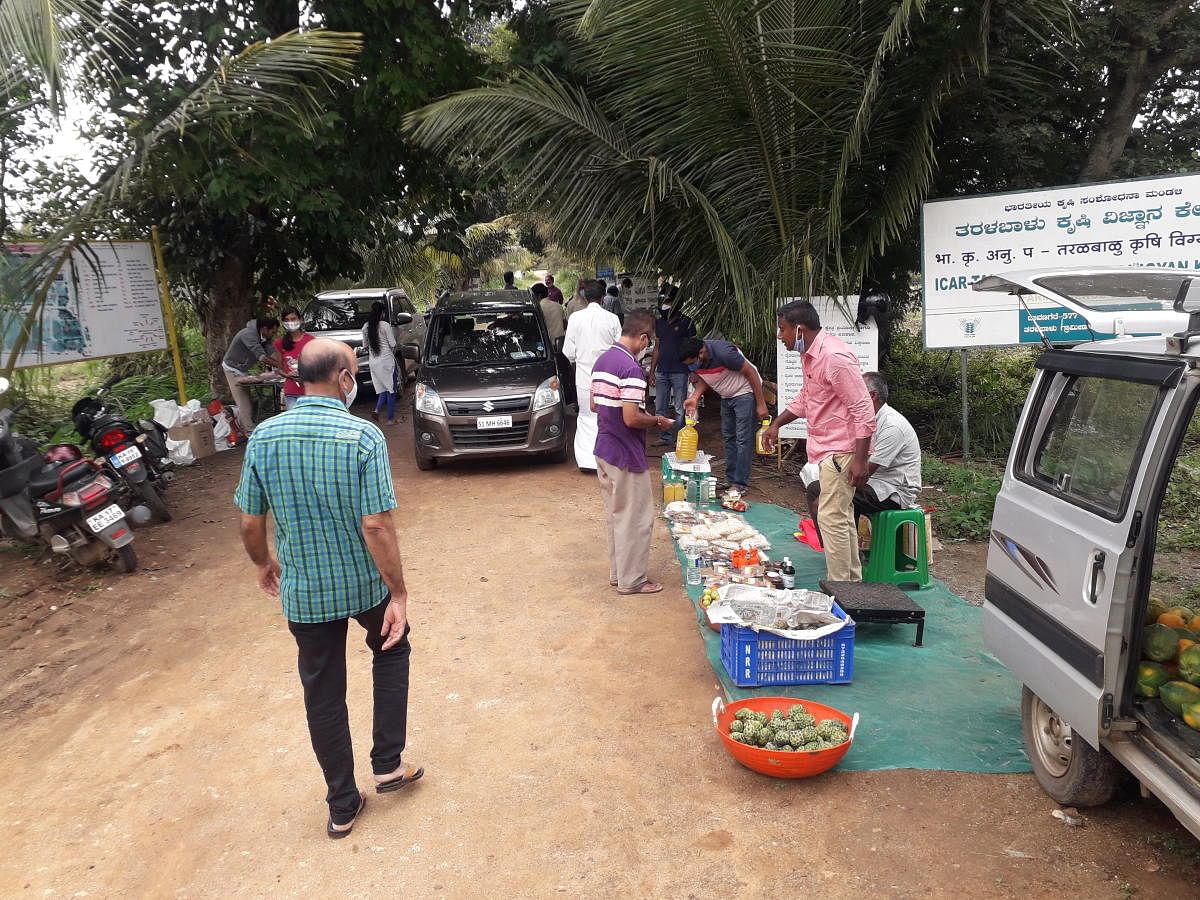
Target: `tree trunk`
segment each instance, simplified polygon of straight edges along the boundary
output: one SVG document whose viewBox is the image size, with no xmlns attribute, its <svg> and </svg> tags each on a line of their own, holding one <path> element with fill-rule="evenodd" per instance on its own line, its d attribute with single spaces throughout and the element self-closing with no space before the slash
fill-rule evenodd
<svg viewBox="0 0 1200 900">
<path fill-rule="evenodd" d="M 1162 73 L 1160 68 L 1153 65 L 1147 48 L 1138 48 L 1133 53 L 1128 65 L 1123 68 L 1112 67 L 1109 72 L 1109 88 L 1106 98 L 1106 107 L 1099 126 L 1093 138 L 1090 151 L 1079 176 L 1079 182 L 1093 182 L 1107 178 L 1125 149 L 1135 121 L 1148 93 Z"/>
<path fill-rule="evenodd" d="M 206 348 L 206 361 L 213 395 L 230 400 L 227 383 L 222 366 L 222 360 L 235 334 L 244 327 L 254 313 L 254 297 L 253 265 L 249 254 L 232 250 L 227 251 L 213 279 L 210 301 L 202 319 Z"/>
</svg>

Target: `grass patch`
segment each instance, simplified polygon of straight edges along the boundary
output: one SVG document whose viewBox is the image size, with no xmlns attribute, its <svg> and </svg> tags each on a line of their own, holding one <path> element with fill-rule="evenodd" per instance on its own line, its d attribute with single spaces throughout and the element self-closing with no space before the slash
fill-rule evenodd
<svg viewBox="0 0 1200 900">
<path fill-rule="evenodd" d="M 947 463 L 935 457 L 925 456 L 923 460 L 923 476 L 926 489 L 941 489 L 926 498 L 937 509 L 933 514 L 935 529 L 941 540 L 958 541 L 986 541 L 989 537 L 993 507 L 1002 482 L 1002 467 L 996 463 L 982 462 Z"/>
<path fill-rule="evenodd" d="M 1151 846 L 1194 863 L 1200 864 L 1200 845 L 1189 838 L 1182 838 L 1175 834 L 1167 832 L 1158 832 L 1150 835 L 1146 840 Z"/>
</svg>

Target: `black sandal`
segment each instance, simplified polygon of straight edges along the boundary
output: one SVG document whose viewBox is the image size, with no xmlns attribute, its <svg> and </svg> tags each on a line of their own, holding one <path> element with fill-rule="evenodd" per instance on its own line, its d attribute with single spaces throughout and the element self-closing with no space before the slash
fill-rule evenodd
<svg viewBox="0 0 1200 900">
<path fill-rule="evenodd" d="M 385 782 L 376 784 L 376 789 L 377 793 L 382 794 L 395 791 L 421 779 L 424 773 L 423 767 L 418 767 L 412 775 L 402 775 L 401 777 Z"/>
<path fill-rule="evenodd" d="M 352 833 L 353 827 L 365 807 L 367 796 L 365 792 L 360 792 L 360 804 L 354 816 L 351 820 L 348 827 L 340 829 L 335 829 L 331 814 L 328 821 L 327 828 L 327 835 L 332 839 L 341 839 L 346 837 Z"/>
</svg>

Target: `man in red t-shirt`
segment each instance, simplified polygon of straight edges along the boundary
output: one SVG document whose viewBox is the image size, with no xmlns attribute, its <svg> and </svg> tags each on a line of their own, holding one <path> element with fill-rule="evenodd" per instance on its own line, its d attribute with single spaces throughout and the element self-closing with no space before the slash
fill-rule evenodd
<svg viewBox="0 0 1200 900">
<path fill-rule="evenodd" d="M 562 305 L 564 302 L 564 296 L 561 290 L 555 286 L 554 276 L 549 274 L 545 277 L 544 282 L 547 288 L 548 298 L 554 302 Z"/>
<path fill-rule="evenodd" d="M 284 384 L 284 400 L 285 410 L 290 410 L 298 398 L 305 394 L 304 384 L 296 377 L 299 357 L 302 349 L 306 344 L 314 339 L 312 335 L 303 331 L 303 320 L 299 311 L 293 307 L 289 307 L 283 313 L 282 320 L 284 335 L 274 341 L 273 345 L 279 355 L 284 372 L 288 375 Z"/>
</svg>

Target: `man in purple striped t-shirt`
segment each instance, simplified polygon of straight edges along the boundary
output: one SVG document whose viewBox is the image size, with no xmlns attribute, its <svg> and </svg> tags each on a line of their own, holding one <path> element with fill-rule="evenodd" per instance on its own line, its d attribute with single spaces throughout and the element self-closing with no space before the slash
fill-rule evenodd
<svg viewBox="0 0 1200 900">
<path fill-rule="evenodd" d="M 605 509 L 609 544 L 610 582 L 621 594 L 647 594 L 662 591 L 662 584 L 650 580 L 647 574 L 654 509 L 650 476 L 645 452 L 646 429 L 653 426 L 668 428 L 674 423 L 666 417 L 649 415 L 644 411 L 647 386 L 645 375 L 637 359 L 648 347 L 654 332 L 653 316 L 646 310 L 634 310 L 626 314 L 619 341 L 598 358 L 592 369 L 591 404 L 599 420 L 594 453 Z"/>
</svg>

